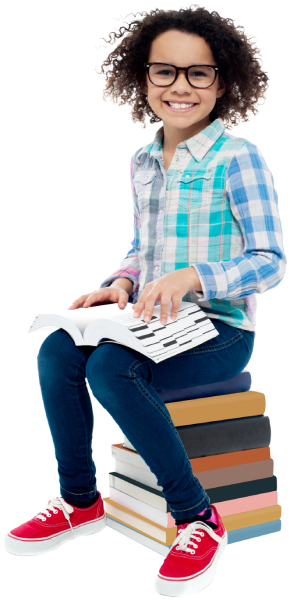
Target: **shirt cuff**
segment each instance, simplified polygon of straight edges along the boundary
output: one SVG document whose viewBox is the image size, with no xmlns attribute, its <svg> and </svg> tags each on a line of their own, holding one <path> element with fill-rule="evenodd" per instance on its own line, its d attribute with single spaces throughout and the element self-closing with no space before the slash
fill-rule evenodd
<svg viewBox="0 0 290 600">
<path fill-rule="evenodd" d="M 215 263 L 202 263 L 192 264 L 191 266 L 195 268 L 200 280 L 202 291 L 194 291 L 199 300 L 206 301 L 216 298 L 222 299 L 227 297 L 228 291 L 228 286 L 226 274 L 219 262 Z"/>
</svg>

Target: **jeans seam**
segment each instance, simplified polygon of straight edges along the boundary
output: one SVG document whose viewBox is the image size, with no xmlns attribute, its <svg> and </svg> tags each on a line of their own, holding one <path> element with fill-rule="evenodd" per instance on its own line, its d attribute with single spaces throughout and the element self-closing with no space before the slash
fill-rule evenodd
<svg viewBox="0 0 290 600">
<path fill-rule="evenodd" d="M 162 411 L 159 406 L 154 403 L 151 399 L 155 400 L 154 399 L 149 392 L 149 398 L 139 386 L 137 381 L 138 377 L 135 372 L 135 377 L 131 377 L 131 369 L 135 370 L 135 364 L 138 369 L 139 361 L 136 359 L 129 369 L 130 376 L 139 390 L 148 401 L 160 412 L 161 416 L 165 418 L 167 422 L 170 426 L 187 460 L 189 461 L 188 456 L 176 429 L 176 428 L 173 422 L 173 428 L 168 418 L 167 414 Z M 185 512 L 192 509 L 196 509 L 196 506 L 190 506 L 192 507 L 176 510 L 170 509 L 171 512 Z M 201 484 L 196 477 L 197 484 L 203 490 Z M 197 506 L 199 506 L 205 499 L 205 497 L 202 499 Z M 142 384 L 141 385 L 143 388 Z"/>
<path fill-rule="evenodd" d="M 238 333 L 237 335 L 223 343 L 217 346 L 210 348 L 204 348 L 199 351 L 206 352 L 210 352 L 224 349 L 229 346 L 244 338 L 242 333 Z M 150 358 L 143 361 L 137 360 L 129 367 L 129 372 L 132 369 L 138 368 L 138 366 L 142 366 L 146 364 L 150 363 L 154 360 Z M 182 358 L 186 354 L 195 352 L 198 353 L 200 346 L 196 347 L 198 348 L 193 348 L 173 356 L 170 358 Z"/>
<path fill-rule="evenodd" d="M 90 441 L 88 438 L 88 434 L 86 426 L 86 421 L 83 410 L 82 404 L 79 399 L 78 394 L 78 385 L 76 381 L 74 381 L 74 392 L 77 396 L 78 405 L 79 405 L 81 411 L 85 426 L 86 434 L 86 446 L 87 448 Z M 83 364 L 87 363 L 89 357 L 85 356 L 80 362 L 77 366 L 76 370 L 79 375 L 80 370 L 83 369 Z M 67 490 L 64 488 L 59 484 L 62 490 L 71 494 L 74 496 L 84 496 L 87 494 L 95 493 L 94 489 L 89 492 L 84 492 L 80 494 L 76 494 Z M 86 459 L 88 470 L 90 467 L 90 459 L 88 455 L 87 454 Z M 74 467 L 76 471 L 76 466 L 74 461 Z M 86 384 L 86 376 L 85 378 L 85 386 Z M 97 490 L 97 483 L 95 486 Z"/>
<path fill-rule="evenodd" d="M 184 352 L 184 354 L 192 354 L 196 353 L 197 354 L 201 353 L 212 352 L 225 349 L 226 348 L 243 339 L 243 335 L 242 333 L 238 333 L 238 334 L 226 341 L 218 345 L 203 348 L 202 345 L 198 346 L 194 348 Z"/>
<path fill-rule="evenodd" d="M 67 490 L 60 485 L 60 488 L 65 491 L 69 493 L 69 494 L 76 495 L 86 495 L 91 493 L 97 491 L 97 487 L 94 488 L 96 489 L 91 490 L 88 492 L 86 492 L 78 494 L 72 492 L 68 490 Z"/>
</svg>

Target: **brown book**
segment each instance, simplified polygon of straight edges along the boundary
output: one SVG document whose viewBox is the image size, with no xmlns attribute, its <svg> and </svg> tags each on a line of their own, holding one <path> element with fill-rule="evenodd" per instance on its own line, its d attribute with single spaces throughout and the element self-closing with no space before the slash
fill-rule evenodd
<svg viewBox="0 0 290 600">
<path fill-rule="evenodd" d="M 273 476 L 273 459 L 269 459 L 269 460 L 239 465 L 203 472 L 196 473 L 196 476 L 204 488 L 209 489 L 235 484 L 247 481 L 251 481 L 261 479 L 268 478 Z"/>
<path fill-rule="evenodd" d="M 230 531 L 255 525 L 272 521 L 279 520 L 281 517 L 281 506 L 277 504 L 277 505 L 268 507 L 245 512 L 234 515 L 226 516 L 222 518 L 223 523 L 228 532 Z"/>
</svg>

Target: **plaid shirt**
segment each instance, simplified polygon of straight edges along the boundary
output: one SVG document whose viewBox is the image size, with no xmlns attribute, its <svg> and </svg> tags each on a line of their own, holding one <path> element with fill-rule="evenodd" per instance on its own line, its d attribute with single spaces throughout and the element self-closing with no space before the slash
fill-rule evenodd
<svg viewBox="0 0 290 600">
<path fill-rule="evenodd" d="M 219 319 L 232 326 L 255 332 L 256 316 L 256 293 L 262 293 L 276 286 L 284 276 L 286 264 L 276 193 L 272 176 L 259 149 L 246 139 L 235 137 L 225 132 L 223 121 L 219 117 L 198 134 L 178 144 L 169 169 L 165 172 L 162 148 L 164 131 L 162 126 L 157 132 L 153 142 L 136 151 L 131 160 L 131 181 L 134 211 L 134 238 L 131 243 L 132 247 L 116 271 L 103 282 L 100 287 L 107 287 L 118 277 L 126 277 L 132 280 L 134 287 L 129 301 L 135 303 L 147 284 L 170 272 L 193 265 L 200 279 L 202 292 L 189 291 L 181 300 L 196 302 L 209 317 Z"/>
</svg>

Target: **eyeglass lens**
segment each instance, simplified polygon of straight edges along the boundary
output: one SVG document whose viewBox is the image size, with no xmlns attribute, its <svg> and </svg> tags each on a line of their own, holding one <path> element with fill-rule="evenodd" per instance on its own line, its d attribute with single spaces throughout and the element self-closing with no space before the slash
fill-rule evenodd
<svg viewBox="0 0 290 600">
<path fill-rule="evenodd" d="M 192 66 L 188 72 L 188 76 L 190 83 L 196 87 L 204 88 L 210 86 L 214 82 L 215 76 L 215 69 L 211 67 L 203 66 Z M 165 64 L 156 64 L 150 66 L 149 71 L 149 77 L 152 83 L 156 85 L 164 86 L 172 84 L 176 76 L 176 68 Z"/>
</svg>

